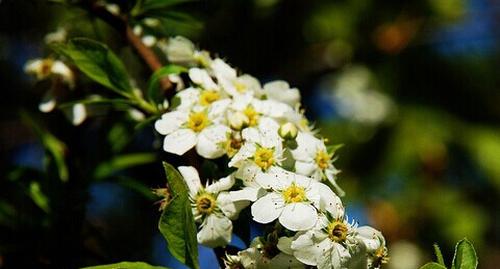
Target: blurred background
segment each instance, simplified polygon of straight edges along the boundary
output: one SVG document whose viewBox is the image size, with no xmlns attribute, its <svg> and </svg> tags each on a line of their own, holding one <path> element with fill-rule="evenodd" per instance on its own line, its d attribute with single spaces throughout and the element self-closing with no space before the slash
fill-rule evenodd
<svg viewBox="0 0 500 269">
<path fill-rule="evenodd" d="M 338 181 L 348 195 L 344 199 L 348 214 L 362 225 L 369 224 L 382 231 L 388 241 L 390 262 L 385 268 L 415 268 L 432 259 L 432 243 L 439 243 L 447 261 L 451 261 L 455 242 L 467 236 L 477 248 L 481 268 L 499 268 L 500 258 L 500 2 L 493 0 L 414 0 L 407 1 L 331 0 L 299 1 L 295 0 L 203 0 L 173 5 L 168 13 L 162 14 L 162 34 L 187 36 L 200 47 L 215 53 L 246 73 L 252 74 L 264 82 L 282 78 L 301 90 L 306 114 L 331 144 L 342 143 L 335 166 L 342 171 Z M 139 260 L 181 268 L 167 253 L 163 239 L 157 230 L 158 206 L 149 189 L 163 187 L 165 183 L 160 161 L 172 158 L 161 153 L 158 140 L 150 126 L 137 131 L 128 114 L 118 109 L 100 108 L 80 126 L 73 126 L 61 112 L 41 113 L 37 107 L 49 85 L 37 83 L 22 71 L 28 59 L 51 55 L 44 42 L 44 35 L 63 25 L 71 36 L 88 36 L 108 43 L 124 60 L 128 70 L 141 86 L 147 81 L 148 72 L 115 32 L 102 22 L 79 9 L 39 0 L 2 0 L 0 6 L 0 176 L 0 268 L 68 268 L 127 260 Z M 202 248 L 201 252 L 207 268 L 218 268 L 212 251 Z M 243 248 L 250 238 L 234 239 L 233 246 Z M 69 99 L 84 96 L 83 92 L 69 92 Z M 115 2 L 125 9 L 132 5 L 126 0 Z"/>
</svg>

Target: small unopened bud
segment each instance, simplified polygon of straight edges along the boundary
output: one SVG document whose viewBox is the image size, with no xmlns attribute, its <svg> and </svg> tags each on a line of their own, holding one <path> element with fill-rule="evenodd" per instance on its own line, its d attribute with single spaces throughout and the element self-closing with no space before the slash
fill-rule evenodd
<svg viewBox="0 0 500 269">
<path fill-rule="evenodd" d="M 112 14 L 116 16 L 120 14 L 120 6 L 116 4 L 106 4 L 105 7 L 106 10 Z"/>
<path fill-rule="evenodd" d="M 229 124 L 232 129 L 236 130 L 240 130 L 248 126 L 249 125 L 249 121 L 248 117 L 244 114 L 240 112 L 235 112 L 237 113 L 230 114 L 228 118 Z"/>
<path fill-rule="evenodd" d="M 144 19 L 144 24 L 150 27 L 156 27 L 160 25 L 160 20 L 156 18 L 148 18 Z"/>
<path fill-rule="evenodd" d="M 155 37 L 151 35 L 145 35 L 147 36 L 143 36 L 142 39 L 141 39 L 145 46 L 150 47 L 154 46 L 155 45 L 157 41 L 156 37 Z"/>
<path fill-rule="evenodd" d="M 296 138 L 297 136 L 298 131 L 297 127 L 292 123 L 288 122 L 282 125 L 281 125 L 278 131 L 279 134 L 283 139 L 288 140 L 292 140 Z"/>
</svg>

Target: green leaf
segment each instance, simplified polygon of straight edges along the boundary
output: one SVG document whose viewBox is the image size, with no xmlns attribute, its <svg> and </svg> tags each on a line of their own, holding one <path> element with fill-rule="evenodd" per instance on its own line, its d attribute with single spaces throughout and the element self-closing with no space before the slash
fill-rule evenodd
<svg viewBox="0 0 500 269">
<path fill-rule="evenodd" d="M 101 265 L 88 267 L 81 268 L 84 269 L 168 269 L 167 267 L 157 266 L 153 266 L 143 262 L 122 262 L 118 263 L 105 265 Z"/>
<path fill-rule="evenodd" d="M 431 262 L 426 264 L 419 268 L 422 269 L 446 269 L 446 267 L 440 264 L 433 262 Z"/>
<path fill-rule="evenodd" d="M 101 179 L 110 176 L 114 173 L 118 171 L 132 167 L 154 162 L 157 159 L 156 154 L 152 153 L 134 153 L 128 154 L 119 155 L 115 157 L 109 161 L 102 163 L 95 169 L 94 175 L 96 179 Z"/>
<path fill-rule="evenodd" d="M 99 42 L 84 38 L 76 38 L 71 40 L 66 44 L 58 43 L 52 44 L 52 48 L 58 53 L 67 57 L 86 75 L 93 80 L 122 95 L 127 96 L 132 90 L 126 70 L 122 62 L 106 45 Z"/>
<path fill-rule="evenodd" d="M 162 78 L 171 74 L 179 74 L 183 72 L 187 72 L 187 69 L 184 67 L 176 65 L 167 65 L 156 71 L 151 77 L 148 83 L 147 94 L 149 101 L 150 101 L 156 104 L 163 102 L 164 96 L 161 92 L 159 85 L 160 81 Z"/>
<path fill-rule="evenodd" d="M 38 182 L 33 181 L 30 183 L 29 190 L 29 195 L 35 204 L 42 209 L 46 213 L 50 212 L 49 204 L 47 196 L 42 192 L 40 185 Z"/>
<path fill-rule="evenodd" d="M 438 263 L 444 266 L 446 266 L 444 260 L 442 253 L 437 243 L 433 245 L 434 249 L 434 250 L 436 257 Z"/>
<path fill-rule="evenodd" d="M 190 201 L 188 195 L 188 189 L 184 180 L 178 171 L 174 167 L 167 163 L 163 162 L 164 167 L 170 192 L 172 193 L 173 198 L 166 207 L 161 216 L 159 223 L 159 229 L 166 240 L 168 244 L 168 248 L 170 252 L 176 259 L 192 268 L 199 268 L 198 261 L 197 239 L 196 236 L 197 231 L 191 209 Z"/>
<path fill-rule="evenodd" d="M 473 269 L 477 268 L 478 262 L 477 256 L 473 246 L 467 239 L 463 239 L 457 243 L 453 260 L 452 265 L 452 269 Z"/>
<path fill-rule="evenodd" d="M 37 124 L 34 119 L 31 118 L 30 115 L 24 112 L 21 112 L 20 115 L 24 123 L 32 128 L 32 129 L 37 135 L 45 150 L 49 153 L 52 158 L 57 169 L 59 177 L 61 181 L 66 182 L 69 178 L 69 171 L 65 159 L 65 154 L 67 149 L 64 143 Z"/>
</svg>

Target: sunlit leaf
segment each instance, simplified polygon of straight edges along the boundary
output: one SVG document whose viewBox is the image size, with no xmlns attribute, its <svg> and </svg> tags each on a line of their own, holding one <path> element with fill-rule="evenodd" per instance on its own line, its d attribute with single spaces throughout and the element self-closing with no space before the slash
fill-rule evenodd
<svg viewBox="0 0 500 269">
<path fill-rule="evenodd" d="M 436 256 L 437 262 L 442 265 L 445 266 L 445 264 L 443 256 L 441 251 L 438 245 L 439 244 L 434 244 L 433 247 L 434 247 L 434 251 Z"/>
<path fill-rule="evenodd" d="M 143 262 L 119 262 L 121 263 L 117 263 L 105 265 L 101 265 L 82 268 L 83 269 L 168 269 L 167 267 L 157 266 L 153 266 Z"/>
<path fill-rule="evenodd" d="M 30 182 L 29 191 L 29 195 L 35 204 L 45 212 L 47 213 L 50 211 L 48 198 L 47 197 L 42 191 L 39 183 L 35 181 Z"/>
<path fill-rule="evenodd" d="M 198 257 L 196 231 L 196 227 L 191 209 L 187 186 L 179 172 L 172 166 L 165 162 L 163 164 L 166 174 L 169 190 L 172 194 L 173 198 L 166 207 L 161 216 L 159 223 L 159 229 L 167 242 L 169 251 L 176 259 L 192 268 L 199 268 L 198 261 Z"/>
<path fill-rule="evenodd" d="M 452 269 L 473 269 L 477 268 L 478 262 L 476 253 L 473 246 L 467 239 L 463 239 L 457 243 L 453 260 L 452 265 Z"/>
<path fill-rule="evenodd" d="M 99 42 L 84 38 L 75 38 L 66 44 L 58 43 L 52 45 L 52 48 L 58 53 L 67 57 L 86 75 L 93 80 L 122 95 L 126 95 L 126 93 L 130 93 L 132 90 L 126 70 L 122 62 L 106 45 Z"/>
<path fill-rule="evenodd" d="M 152 153 L 133 153 L 131 154 L 127 154 L 119 155 L 115 157 L 109 161 L 102 163 L 95 169 L 94 175 L 97 179 L 101 179 L 110 176 L 114 173 L 128 168 L 154 162 L 156 159 L 156 154 Z"/>
<path fill-rule="evenodd" d="M 161 92 L 161 90 L 159 87 L 160 80 L 165 77 L 171 74 L 179 74 L 183 72 L 187 72 L 187 69 L 185 67 L 174 65 L 167 65 L 156 71 L 151 77 L 148 84 L 147 93 L 148 99 L 152 102 L 158 104 L 164 101 L 164 96 Z"/>
</svg>

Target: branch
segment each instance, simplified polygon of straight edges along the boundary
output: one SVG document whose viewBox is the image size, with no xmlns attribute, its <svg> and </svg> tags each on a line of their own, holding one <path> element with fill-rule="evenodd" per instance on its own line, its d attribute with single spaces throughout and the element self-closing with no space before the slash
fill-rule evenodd
<svg viewBox="0 0 500 269">
<path fill-rule="evenodd" d="M 128 17 L 125 15 L 115 15 L 111 13 L 102 5 L 95 1 L 89 0 L 81 2 L 81 5 L 92 14 L 101 19 L 107 23 L 121 34 L 134 49 L 141 58 L 148 66 L 153 73 L 163 66 L 155 53 L 148 47 L 144 45 L 144 44 L 138 36 L 134 34 L 132 29 L 128 23 Z M 172 82 L 167 78 L 163 78 L 160 82 L 162 89 L 166 91 L 172 88 Z"/>
</svg>

